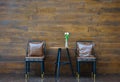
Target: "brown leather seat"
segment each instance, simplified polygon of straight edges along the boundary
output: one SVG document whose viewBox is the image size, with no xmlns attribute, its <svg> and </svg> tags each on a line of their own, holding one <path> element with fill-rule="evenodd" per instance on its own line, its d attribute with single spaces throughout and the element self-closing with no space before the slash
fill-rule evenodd
<svg viewBox="0 0 120 82">
<path fill-rule="evenodd" d="M 93 61 L 97 58 L 96 57 L 91 55 L 92 56 L 86 57 L 79 57 L 78 55 L 77 60 L 78 61 Z"/>
<path fill-rule="evenodd" d="M 26 77 L 28 77 L 28 73 L 30 72 L 30 63 L 33 62 L 37 62 L 41 63 L 41 77 L 43 77 L 44 71 L 44 61 L 46 49 L 45 48 L 46 46 L 44 41 L 32 40 L 31 39 L 28 43 L 27 48 L 25 60 L 26 62 Z"/>
</svg>

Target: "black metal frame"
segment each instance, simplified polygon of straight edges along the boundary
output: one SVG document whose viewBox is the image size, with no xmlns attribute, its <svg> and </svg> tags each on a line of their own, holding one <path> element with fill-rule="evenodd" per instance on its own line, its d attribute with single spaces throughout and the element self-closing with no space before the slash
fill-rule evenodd
<svg viewBox="0 0 120 82">
<path fill-rule="evenodd" d="M 25 58 L 25 64 L 26 62 L 25 67 L 26 67 L 25 70 L 25 77 L 28 78 L 29 77 L 30 67 L 30 63 L 37 62 L 41 64 L 41 78 L 43 78 L 45 69 L 44 65 L 44 61 L 46 54 L 46 45 L 45 41 L 39 40 L 29 40 L 27 44 L 26 53 L 26 57 L 28 57 L 28 53 L 29 43 L 32 42 L 43 42 L 43 47 L 44 59 L 42 60 L 37 61 L 31 60 L 33 61 L 27 61 Z"/>
<path fill-rule="evenodd" d="M 57 55 L 58 53 L 57 57 L 55 69 L 55 75 L 56 79 L 58 79 L 60 75 L 60 66 L 63 65 L 69 64 L 70 66 L 71 71 L 73 76 L 74 76 L 74 74 L 72 64 L 71 58 L 69 53 L 69 49 L 67 47 L 66 49 L 66 53 L 68 60 L 67 62 L 61 62 L 61 48 L 58 48 L 58 52 Z"/>
</svg>

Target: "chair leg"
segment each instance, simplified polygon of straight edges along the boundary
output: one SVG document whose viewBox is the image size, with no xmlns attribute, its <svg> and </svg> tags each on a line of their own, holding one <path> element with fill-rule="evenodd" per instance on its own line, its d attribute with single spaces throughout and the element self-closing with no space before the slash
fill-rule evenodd
<svg viewBox="0 0 120 82">
<path fill-rule="evenodd" d="M 42 61 L 41 64 L 41 78 L 44 78 L 44 61 Z"/>
<path fill-rule="evenodd" d="M 94 61 L 93 64 L 93 74 L 94 82 L 95 82 L 96 76 L 96 61 Z"/>
<path fill-rule="evenodd" d="M 43 73 L 45 73 L 45 64 L 43 60 Z"/>
<path fill-rule="evenodd" d="M 29 78 L 30 72 L 30 61 L 28 61 L 27 64 L 27 78 Z"/>
<path fill-rule="evenodd" d="M 93 62 L 91 62 L 92 67 L 91 70 L 91 77 L 93 80 Z"/>
<path fill-rule="evenodd" d="M 91 74 L 91 78 L 93 79 L 94 76 L 92 75 L 94 75 L 92 71 Z"/>
<path fill-rule="evenodd" d="M 80 61 L 77 61 L 77 77 L 80 78 Z"/>
<path fill-rule="evenodd" d="M 30 62 L 28 62 L 28 73 L 30 73 Z"/>
<path fill-rule="evenodd" d="M 78 79 L 78 61 L 76 59 L 76 76 Z"/>
<path fill-rule="evenodd" d="M 26 60 L 25 72 L 25 78 L 28 78 L 28 62 Z"/>
</svg>

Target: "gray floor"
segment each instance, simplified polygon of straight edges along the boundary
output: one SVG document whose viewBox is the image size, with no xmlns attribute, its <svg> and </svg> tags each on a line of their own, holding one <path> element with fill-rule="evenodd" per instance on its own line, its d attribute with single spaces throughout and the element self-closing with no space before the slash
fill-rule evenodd
<svg viewBox="0 0 120 82">
<path fill-rule="evenodd" d="M 47 76 L 47 75 L 43 78 L 45 79 L 42 79 L 38 76 L 33 76 L 33 75 L 28 78 L 30 79 L 25 79 L 24 75 L 22 74 L 0 74 L 0 82 L 94 82 L 92 78 L 88 76 L 83 76 L 79 79 L 73 78 L 75 77 L 67 76 L 61 76 L 59 80 L 55 80 L 54 76 L 49 76 L 51 75 Z M 96 78 L 96 82 L 120 82 L 120 75 L 116 74 L 118 75 L 98 75 Z"/>
</svg>

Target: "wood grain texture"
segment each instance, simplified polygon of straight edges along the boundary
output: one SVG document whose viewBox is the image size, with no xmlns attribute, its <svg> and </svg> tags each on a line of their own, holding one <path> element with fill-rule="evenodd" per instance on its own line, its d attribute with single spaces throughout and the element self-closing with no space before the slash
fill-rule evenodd
<svg viewBox="0 0 120 82">
<path fill-rule="evenodd" d="M 0 67 L 4 67 L 0 69 L 0 73 L 7 73 L 14 72 L 15 69 L 18 74 L 19 72 L 23 73 L 24 71 L 24 58 L 26 53 L 26 49 L 27 41 L 31 39 L 45 40 L 47 45 L 47 55 L 46 62 L 45 67 L 46 65 L 46 71 L 51 74 L 53 73 L 55 67 L 54 65 L 56 59 L 57 53 L 57 49 L 53 48 L 54 47 L 64 47 L 64 32 L 70 32 L 70 36 L 69 43 L 70 51 L 72 58 L 74 68 L 74 72 L 75 70 L 76 65 L 74 56 L 75 42 L 79 40 L 90 40 L 94 41 L 96 45 L 97 61 L 97 72 L 103 74 L 108 73 L 120 73 L 120 61 L 119 63 L 120 57 L 120 1 L 118 0 L 64 0 L 0 0 Z M 82 66 L 83 71 L 87 71 L 89 66 L 91 65 L 85 65 L 87 66 Z M 63 70 L 62 73 L 70 73 L 70 71 L 67 71 Z M 68 69 L 70 68 L 66 67 L 62 69 Z M 10 61 L 11 63 L 8 62 Z M 51 67 L 50 69 L 48 68 Z"/>
</svg>

